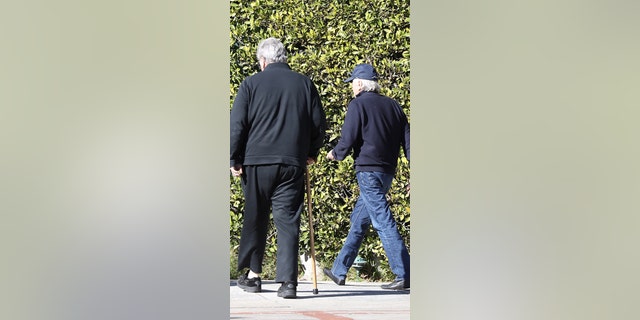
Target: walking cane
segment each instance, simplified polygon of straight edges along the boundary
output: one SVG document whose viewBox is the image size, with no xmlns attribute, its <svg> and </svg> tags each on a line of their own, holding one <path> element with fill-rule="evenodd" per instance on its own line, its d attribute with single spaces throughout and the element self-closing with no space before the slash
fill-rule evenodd
<svg viewBox="0 0 640 320">
<path fill-rule="evenodd" d="M 314 240 L 314 232 L 312 214 L 312 205 L 310 184 L 309 171 L 308 167 L 306 167 L 306 186 L 307 200 L 309 220 L 310 237 L 311 257 L 312 261 L 313 283 L 314 287 L 313 294 L 318 294 L 317 283 L 315 255 Z"/>
</svg>

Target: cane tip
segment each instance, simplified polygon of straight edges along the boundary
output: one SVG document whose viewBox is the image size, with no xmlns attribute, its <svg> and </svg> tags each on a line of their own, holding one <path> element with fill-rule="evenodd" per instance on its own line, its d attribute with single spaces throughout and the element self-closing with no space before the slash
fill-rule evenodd
<svg viewBox="0 0 640 320">
<path fill-rule="evenodd" d="M 313 294 L 317 294 L 316 295 L 318 294 L 318 289 L 313 289 Z"/>
</svg>

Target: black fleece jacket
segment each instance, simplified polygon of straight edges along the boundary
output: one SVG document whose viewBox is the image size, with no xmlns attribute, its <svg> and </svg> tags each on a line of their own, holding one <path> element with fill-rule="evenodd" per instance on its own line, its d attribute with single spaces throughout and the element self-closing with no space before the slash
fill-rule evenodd
<svg viewBox="0 0 640 320">
<path fill-rule="evenodd" d="M 360 92 L 349 104 L 344 123 L 342 127 L 340 140 L 333 150 L 333 154 L 336 160 L 343 160 L 353 148 L 356 171 L 369 171 L 390 173 L 395 174 L 401 146 L 406 157 L 410 160 L 410 128 L 406 115 L 399 104 L 393 99 L 374 92 Z"/>
<path fill-rule="evenodd" d="M 326 118 L 317 89 L 311 80 L 306 76 L 291 70 L 287 63 L 269 63 L 264 70 L 246 78 L 241 84 L 233 103 L 230 118 L 230 166 L 238 165 L 288 164 L 304 167 L 308 157 L 316 159 L 323 144 L 326 127 Z"/>
</svg>

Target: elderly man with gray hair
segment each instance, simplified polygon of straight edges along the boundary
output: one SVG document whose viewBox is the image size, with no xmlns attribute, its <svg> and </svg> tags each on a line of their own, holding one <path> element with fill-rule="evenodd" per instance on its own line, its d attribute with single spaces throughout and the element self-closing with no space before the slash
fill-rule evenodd
<svg viewBox="0 0 640 320">
<path fill-rule="evenodd" d="M 256 55 L 261 71 L 244 79 L 239 88 L 233 103 L 230 118 L 230 171 L 234 177 L 240 177 L 245 200 L 242 228 L 238 256 L 238 271 L 247 270 L 238 279 L 237 285 L 248 292 L 261 292 L 261 280 L 260 276 L 265 250 L 270 214 L 271 212 L 277 232 L 276 283 L 281 283 L 277 296 L 285 298 L 296 298 L 298 271 L 298 259 L 300 222 L 304 192 L 304 178 L 307 165 L 315 162 L 324 141 L 326 126 L 326 118 L 316 86 L 307 76 L 293 71 L 287 63 L 285 46 L 277 38 L 268 38 L 259 43 Z"/>
<path fill-rule="evenodd" d="M 348 271 L 356 259 L 361 244 L 370 226 L 376 231 L 382 243 L 392 271 L 396 276 L 393 282 L 382 285 L 382 289 L 403 290 L 410 288 L 410 257 L 406 246 L 398 231 L 396 222 L 390 210 L 386 196 L 394 179 L 398 162 L 400 149 L 404 150 L 405 157 L 410 160 L 410 129 L 407 117 L 399 103 L 393 99 L 380 94 L 380 88 L 378 84 L 378 74 L 371 64 L 357 64 L 346 82 L 351 82 L 354 98 L 349 104 L 341 132 L 341 137 L 334 149 L 328 152 L 327 159 L 340 161 L 353 151 L 356 175 L 360 193 L 350 218 L 350 228 L 345 242 L 331 268 L 323 268 L 324 273 L 338 285 L 344 285 Z"/>
</svg>

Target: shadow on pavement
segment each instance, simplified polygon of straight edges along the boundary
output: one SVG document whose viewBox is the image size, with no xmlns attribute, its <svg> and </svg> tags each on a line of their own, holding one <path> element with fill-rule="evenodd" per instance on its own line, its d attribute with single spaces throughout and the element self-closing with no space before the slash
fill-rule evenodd
<svg viewBox="0 0 640 320">
<path fill-rule="evenodd" d="M 391 290 L 368 291 L 354 290 L 343 290 L 337 291 L 333 290 L 331 291 L 321 291 L 316 295 L 305 296 L 300 296 L 300 293 L 306 293 L 303 291 L 298 291 L 298 295 L 297 299 L 303 299 L 326 298 L 338 297 L 351 296 L 369 296 L 392 295 L 405 295 L 410 294 L 410 290 L 397 290 L 399 291 Z"/>
<path fill-rule="evenodd" d="M 410 289 L 402 290 L 387 290 L 379 288 L 379 284 L 359 286 L 357 285 L 351 285 L 340 286 L 339 290 L 334 289 L 330 290 L 325 290 L 321 288 L 318 288 L 318 294 L 313 294 L 311 290 L 307 288 L 310 285 L 307 283 L 303 283 L 306 289 L 300 290 L 300 284 L 299 286 L 297 299 L 303 299 L 326 298 L 352 296 L 370 296 L 393 295 L 406 295 L 410 294 Z M 278 285 L 272 280 L 263 281 L 263 287 L 261 293 L 277 293 L 277 289 L 273 290 L 264 288 L 264 286 Z M 237 287 L 235 280 L 230 280 L 230 287 Z M 363 290 L 362 287 L 372 289 Z M 330 286 L 335 286 L 332 284 L 327 284 Z"/>
</svg>

